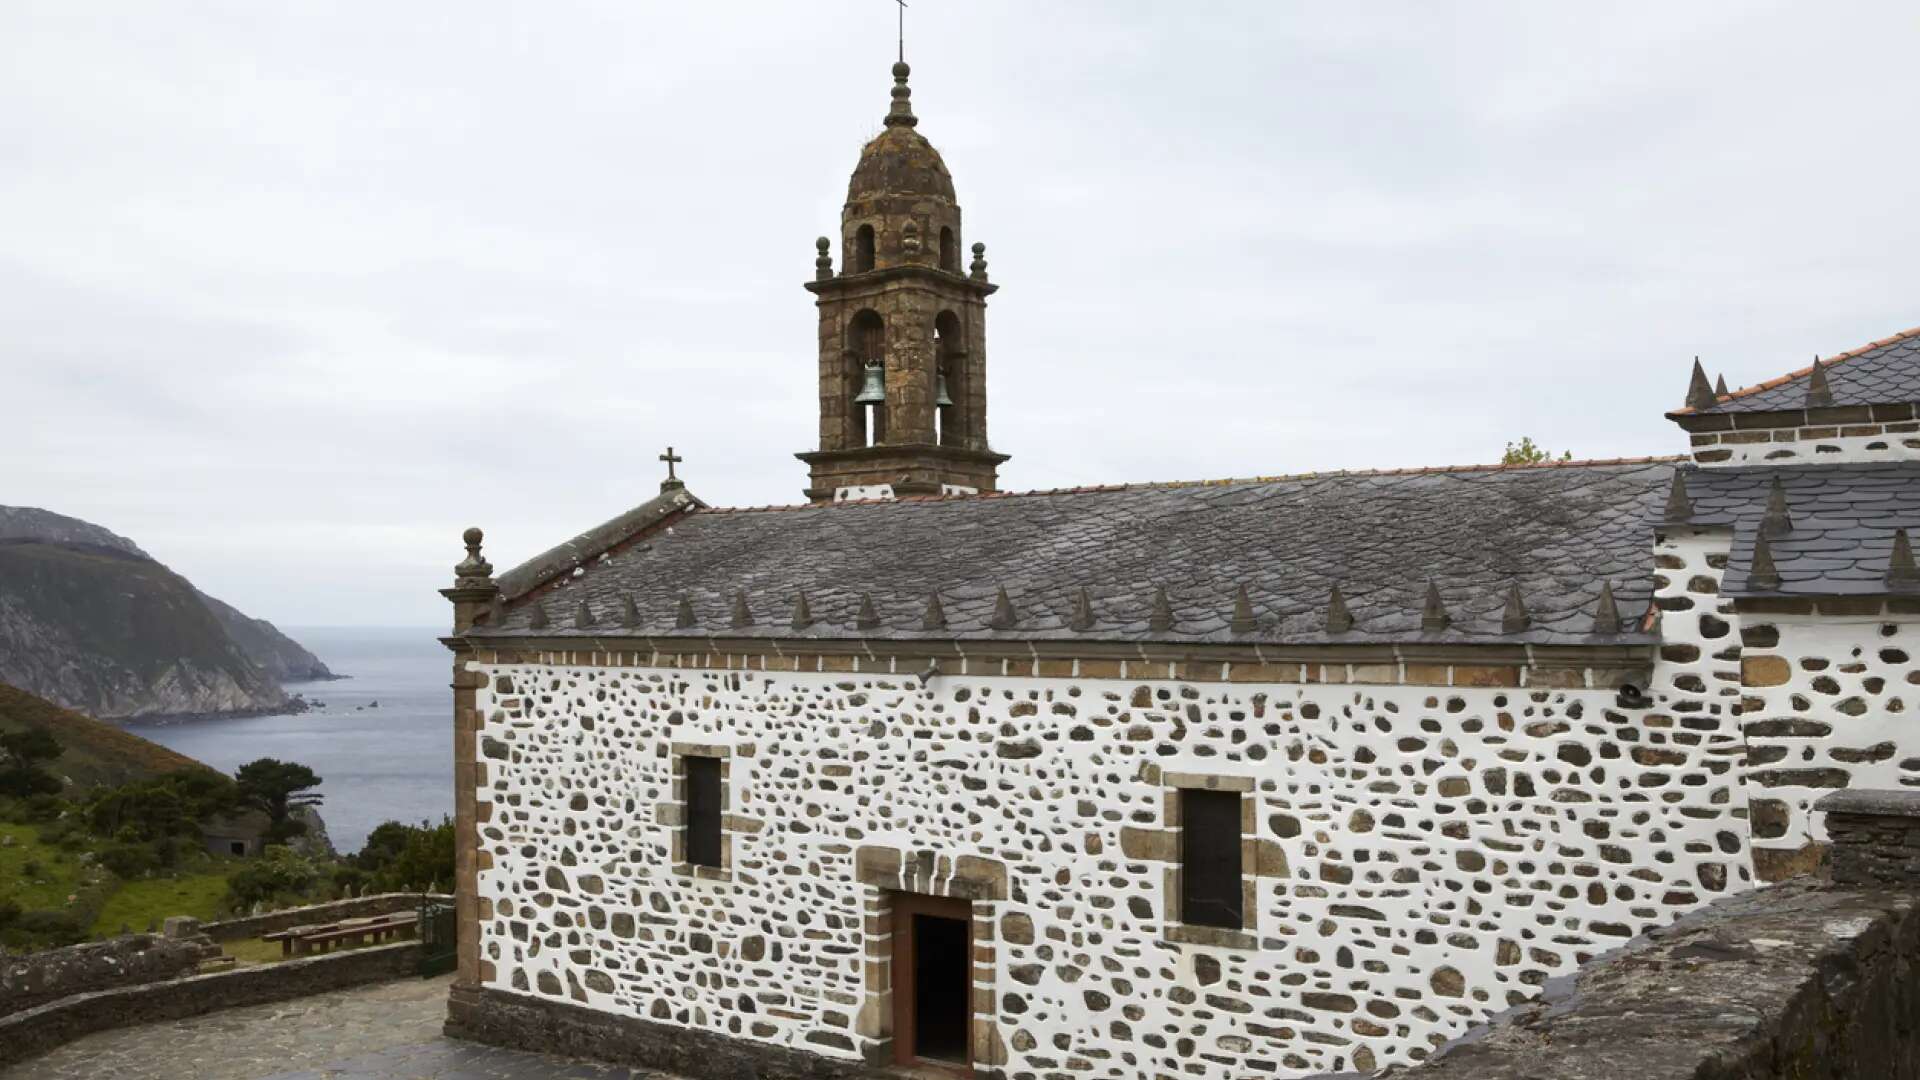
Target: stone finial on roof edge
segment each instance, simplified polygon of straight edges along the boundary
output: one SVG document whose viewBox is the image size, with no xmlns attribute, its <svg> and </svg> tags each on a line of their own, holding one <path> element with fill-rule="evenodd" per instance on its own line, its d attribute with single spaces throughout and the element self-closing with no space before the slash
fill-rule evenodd
<svg viewBox="0 0 1920 1080">
<path fill-rule="evenodd" d="M 1781 580 L 1771 550 L 1769 539 L 1764 530 L 1756 537 L 1747 582 L 1748 589 L 1776 590 L 1781 586 Z"/>
<path fill-rule="evenodd" d="M 1693 514 L 1693 506 L 1686 487 L 1684 471 L 1676 469 L 1664 513 L 1664 520 L 1669 523 L 1683 523 L 1689 521 Z"/>
<path fill-rule="evenodd" d="M 1714 391 L 1716 397 L 1723 397 L 1728 396 L 1730 392 L 1723 373 L 1716 376 Z"/>
<path fill-rule="evenodd" d="M 487 615 L 487 621 L 489 625 L 497 627 L 503 624 L 507 617 L 507 612 L 504 601 L 497 591 L 490 600 Z"/>
<path fill-rule="evenodd" d="M 734 629 L 741 629 L 753 626 L 755 621 L 753 614 L 748 604 L 744 590 L 735 589 L 730 616 L 730 626 Z"/>
<path fill-rule="evenodd" d="M 595 624 L 595 616 L 586 598 L 582 597 L 577 603 L 574 615 L 575 629 L 591 629 Z"/>
<path fill-rule="evenodd" d="M 1776 474 L 1771 480 L 1765 512 L 1760 528 L 1762 535 L 1772 538 L 1784 536 L 1791 532 L 1793 527 L 1785 489 L 1780 477 Z"/>
<path fill-rule="evenodd" d="M 1014 629 L 1018 624 L 1018 617 L 1008 594 L 1003 586 L 999 586 L 997 590 L 994 610 L 990 618 L 989 624 L 992 629 L 1003 631 Z"/>
<path fill-rule="evenodd" d="M 1531 626 L 1531 618 L 1525 604 L 1517 582 L 1511 584 L 1502 617 L 1502 633 L 1507 634 L 1522 633 Z"/>
<path fill-rule="evenodd" d="M 1081 587 L 1077 592 L 1069 624 L 1071 629 L 1077 632 L 1084 632 L 1092 629 L 1096 621 L 1092 607 L 1090 595 L 1085 587 Z"/>
<path fill-rule="evenodd" d="M 1174 618 L 1167 592 L 1164 586 L 1156 586 L 1150 610 L 1149 623 L 1151 631 L 1164 633 L 1172 630 Z"/>
<path fill-rule="evenodd" d="M 531 607 L 528 626 L 533 629 L 546 629 L 550 623 L 543 603 L 536 601 Z"/>
<path fill-rule="evenodd" d="M 637 606 L 631 594 L 627 593 L 622 595 L 621 612 L 621 625 L 625 628 L 631 629 L 639 627 L 641 623 L 641 617 Z"/>
<path fill-rule="evenodd" d="M 809 628 L 815 622 L 805 590 L 796 590 L 795 600 L 790 621 L 791 629 L 802 630 Z"/>
<path fill-rule="evenodd" d="M 924 612 L 922 622 L 922 629 L 930 631 L 946 629 L 948 625 L 943 606 L 938 591 L 929 594 L 927 605 Z"/>
<path fill-rule="evenodd" d="M 1833 406 L 1834 400 L 1824 366 L 1816 354 L 1811 367 L 1807 387 L 1805 406 L 1811 408 Z"/>
<path fill-rule="evenodd" d="M 1238 587 L 1236 592 L 1231 622 L 1231 632 L 1237 635 L 1253 634 L 1257 628 L 1257 619 L 1254 613 L 1247 589 L 1243 584 Z"/>
<path fill-rule="evenodd" d="M 477 527 L 470 527 L 463 532 L 462 538 L 465 549 L 465 556 L 454 568 L 456 576 L 455 586 L 461 588 L 484 588 L 493 586 L 492 576 L 493 567 L 482 554 L 483 531 Z"/>
<path fill-rule="evenodd" d="M 1908 532 L 1905 528 L 1895 529 L 1893 546 L 1885 576 L 1885 583 L 1891 590 L 1904 591 L 1920 590 L 1920 566 L 1916 566 Z"/>
<path fill-rule="evenodd" d="M 690 629 L 695 627 L 697 621 L 694 609 L 689 597 L 683 593 L 679 598 L 676 608 L 675 627 L 679 629 Z"/>
<path fill-rule="evenodd" d="M 1435 582 L 1429 578 L 1422 613 L 1422 632 L 1443 632 L 1450 624 L 1451 620 Z"/>
<path fill-rule="evenodd" d="M 1620 623 L 1620 614 L 1610 581 L 1604 581 L 1595 612 L 1594 633 L 1602 635 L 1614 635 L 1619 633 Z"/>
<path fill-rule="evenodd" d="M 1330 634 L 1343 634 L 1353 630 L 1354 619 L 1337 583 L 1331 587 L 1326 622 L 1326 631 Z"/>
<path fill-rule="evenodd" d="M 1688 407 L 1697 410 L 1705 410 L 1713 408 L 1717 400 L 1712 386 L 1708 379 L 1698 356 L 1694 360 L 1685 402 Z"/>
<path fill-rule="evenodd" d="M 862 593 L 855 623 L 857 629 L 877 629 L 880 625 L 880 620 L 872 600 L 870 593 Z"/>
</svg>

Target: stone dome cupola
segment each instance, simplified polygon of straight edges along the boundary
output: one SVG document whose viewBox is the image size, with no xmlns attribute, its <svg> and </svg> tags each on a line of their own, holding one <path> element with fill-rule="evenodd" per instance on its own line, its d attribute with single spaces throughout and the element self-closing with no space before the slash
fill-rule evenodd
<svg viewBox="0 0 1920 1080">
<path fill-rule="evenodd" d="M 941 155 L 917 129 L 918 119 L 910 109 L 909 65 L 901 61 L 893 66 L 892 102 L 881 132 L 864 146 L 849 183 L 843 215 L 843 273 L 861 273 L 903 265 L 929 265 L 955 274 L 962 273 L 960 215 L 952 178 Z"/>
</svg>

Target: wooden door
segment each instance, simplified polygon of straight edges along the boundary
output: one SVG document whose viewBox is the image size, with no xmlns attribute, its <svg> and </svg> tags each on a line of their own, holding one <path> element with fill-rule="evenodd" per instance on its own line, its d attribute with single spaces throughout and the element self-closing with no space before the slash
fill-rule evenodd
<svg viewBox="0 0 1920 1080">
<path fill-rule="evenodd" d="M 896 892 L 892 904 L 893 945 L 892 978 L 894 1009 L 894 1059 L 896 1064 L 934 1068 L 971 1076 L 972 951 L 971 944 L 971 904 L 965 900 Z"/>
</svg>

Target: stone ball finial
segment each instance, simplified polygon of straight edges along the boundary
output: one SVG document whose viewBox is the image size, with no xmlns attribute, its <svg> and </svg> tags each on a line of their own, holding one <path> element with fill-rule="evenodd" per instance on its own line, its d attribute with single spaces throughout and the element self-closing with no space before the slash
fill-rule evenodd
<svg viewBox="0 0 1920 1080">
<path fill-rule="evenodd" d="M 478 527 L 468 527 L 463 534 L 463 543 L 470 549 L 477 549 L 481 544 L 484 538 L 484 532 Z"/>
<path fill-rule="evenodd" d="M 818 251 L 824 254 L 830 250 L 831 242 L 829 238 L 825 236 L 821 236 L 816 239 L 816 247 Z"/>
<path fill-rule="evenodd" d="M 909 77 L 911 69 L 909 65 L 903 61 L 898 61 L 891 67 L 892 75 L 898 80 L 904 81 Z"/>
<path fill-rule="evenodd" d="M 827 279 L 833 277 L 832 257 L 830 251 L 831 241 L 823 235 L 816 240 L 817 255 L 816 260 L 816 279 Z"/>
<path fill-rule="evenodd" d="M 970 265 L 970 279 L 983 282 L 987 280 L 987 262 L 985 258 L 985 243 L 977 242 L 972 245 L 973 259 Z"/>
<path fill-rule="evenodd" d="M 460 585 L 472 585 L 489 584 L 493 568 L 481 554 L 481 545 L 485 535 L 479 527 L 468 527 L 462 536 L 466 551 L 465 557 L 454 569 Z"/>
<path fill-rule="evenodd" d="M 895 84 L 891 91 L 891 104 L 889 112 L 884 121 L 887 127 L 903 126 L 910 127 L 917 125 L 917 119 L 912 113 L 910 105 L 911 90 L 908 84 L 909 66 L 903 61 L 895 63 L 892 70 Z"/>
</svg>

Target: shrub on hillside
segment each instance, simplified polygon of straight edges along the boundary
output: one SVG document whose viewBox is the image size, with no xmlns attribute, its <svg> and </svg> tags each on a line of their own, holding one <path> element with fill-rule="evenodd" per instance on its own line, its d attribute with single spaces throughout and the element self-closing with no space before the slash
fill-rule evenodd
<svg viewBox="0 0 1920 1080">
<path fill-rule="evenodd" d="M 354 863 L 366 876 L 366 884 L 376 891 L 423 891 L 435 886 L 451 888 L 454 870 L 454 828 L 451 820 L 445 817 L 438 826 L 423 822 L 417 827 L 390 821 L 382 824 L 372 831 Z"/>
<path fill-rule="evenodd" d="M 14 923 L 22 913 L 22 909 L 18 903 L 9 898 L 0 898 L 0 929 L 4 929 Z"/>
<path fill-rule="evenodd" d="M 101 865 L 119 878 L 128 880 L 145 876 L 160 868 L 161 860 L 152 843 L 135 842 L 110 844 L 98 852 L 98 860 Z"/>
<path fill-rule="evenodd" d="M 32 910 L 22 912 L 0 931 L 0 941 L 12 947 L 30 946 L 37 947 L 72 945 L 85 940 L 89 935 L 79 916 L 72 912 L 55 910 Z"/>
<path fill-rule="evenodd" d="M 229 876 L 226 904 L 233 911 L 246 911 L 256 904 L 277 905 L 295 904 L 310 899 L 316 887 L 322 883 L 323 874 L 319 866 L 284 846 L 268 846 L 263 855 L 244 864 Z"/>
</svg>

